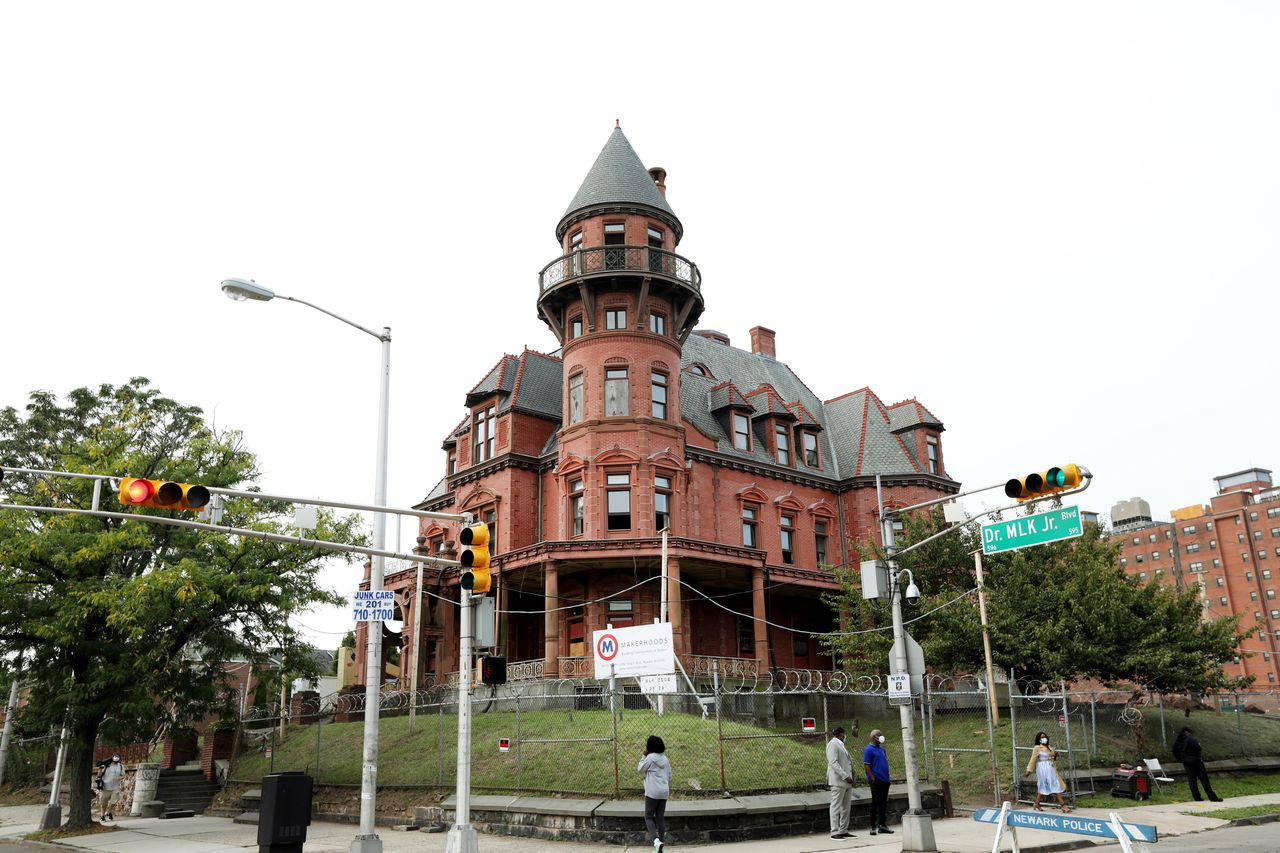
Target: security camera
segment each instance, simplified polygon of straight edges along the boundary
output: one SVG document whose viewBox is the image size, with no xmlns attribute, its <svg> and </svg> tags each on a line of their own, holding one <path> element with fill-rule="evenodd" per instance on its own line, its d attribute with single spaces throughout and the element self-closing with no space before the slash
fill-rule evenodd
<svg viewBox="0 0 1280 853">
<path fill-rule="evenodd" d="M 907 587 L 904 595 L 906 602 L 910 605 L 914 605 L 918 604 L 920 597 L 920 592 L 918 587 L 912 581 Z"/>
</svg>

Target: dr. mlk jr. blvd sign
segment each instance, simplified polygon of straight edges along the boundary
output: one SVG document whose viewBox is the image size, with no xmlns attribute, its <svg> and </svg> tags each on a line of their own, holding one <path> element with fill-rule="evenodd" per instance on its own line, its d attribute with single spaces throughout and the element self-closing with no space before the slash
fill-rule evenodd
<svg viewBox="0 0 1280 853">
<path fill-rule="evenodd" d="M 982 525 L 983 554 L 989 555 L 1081 536 L 1084 530 L 1078 506 L 1058 508 L 1008 520 Z"/>
<path fill-rule="evenodd" d="M 646 675 L 660 675 L 674 672 L 674 649 L 671 623 L 657 623 L 623 628 L 607 628 L 593 632 L 594 672 L 595 679 L 607 679 L 611 677 L 636 677 Z"/>
</svg>

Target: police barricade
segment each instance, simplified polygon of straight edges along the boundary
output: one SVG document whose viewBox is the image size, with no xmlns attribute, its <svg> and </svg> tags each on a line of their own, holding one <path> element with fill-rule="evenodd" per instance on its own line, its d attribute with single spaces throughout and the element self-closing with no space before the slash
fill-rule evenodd
<svg viewBox="0 0 1280 853">
<path fill-rule="evenodd" d="M 1000 809 L 990 808 L 979 809 L 974 814 L 975 821 L 996 824 L 996 830 L 991 853 L 998 853 L 1003 837 L 1008 833 L 1014 853 L 1020 852 L 1016 829 L 1020 827 L 1063 832 L 1117 840 L 1124 853 L 1134 853 L 1135 849 L 1133 842 L 1153 843 L 1158 841 L 1157 826 L 1122 821 L 1117 812 L 1112 811 L 1106 819 L 1070 814 L 1057 815 L 1043 812 L 1011 810 L 1010 802 L 1005 801 Z"/>
</svg>

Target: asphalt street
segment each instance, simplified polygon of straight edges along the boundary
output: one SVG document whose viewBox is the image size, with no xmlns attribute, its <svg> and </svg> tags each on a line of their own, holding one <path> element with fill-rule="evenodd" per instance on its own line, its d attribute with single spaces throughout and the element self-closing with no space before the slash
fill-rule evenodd
<svg viewBox="0 0 1280 853">
<path fill-rule="evenodd" d="M 1150 849 L 1164 853 L 1233 853 L 1280 853 L 1280 823 L 1273 822 L 1256 826 L 1228 827 L 1190 834 L 1186 836 L 1161 840 Z M 1119 849 L 1118 846 L 1108 845 L 1108 849 Z"/>
</svg>

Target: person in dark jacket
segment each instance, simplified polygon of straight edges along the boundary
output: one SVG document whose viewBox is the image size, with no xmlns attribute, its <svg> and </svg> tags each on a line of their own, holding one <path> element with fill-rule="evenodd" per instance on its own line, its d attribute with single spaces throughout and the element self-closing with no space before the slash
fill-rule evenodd
<svg viewBox="0 0 1280 853">
<path fill-rule="evenodd" d="M 1197 782 L 1201 783 L 1210 801 L 1217 802 L 1223 801 L 1213 790 L 1203 761 L 1202 748 L 1188 725 L 1181 729 L 1173 747 L 1173 756 L 1182 763 L 1186 772 L 1190 790 L 1194 800 L 1198 801 L 1202 799 Z"/>
</svg>

